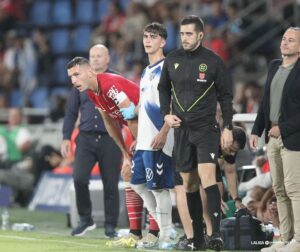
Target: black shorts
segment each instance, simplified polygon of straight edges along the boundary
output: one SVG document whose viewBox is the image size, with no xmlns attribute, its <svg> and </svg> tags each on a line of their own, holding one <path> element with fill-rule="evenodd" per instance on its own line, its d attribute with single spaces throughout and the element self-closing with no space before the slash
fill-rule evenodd
<svg viewBox="0 0 300 252">
<path fill-rule="evenodd" d="M 208 126 L 200 128 L 197 130 L 191 130 L 186 127 L 175 128 L 174 133 L 174 151 L 175 163 L 176 171 L 181 172 L 189 172 L 195 169 L 197 169 L 197 165 L 203 163 L 213 163 L 217 164 L 219 146 L 220 136 L 220 132 L 217 124 L 213 124 Z"/>
<path fill-rule="evenodd" d="M 183 181 L 182 178 L 180 174 L 181 173 L 176 171 L 175 170 L 174 175 L 175 186 L 183 185 Z M 217 184 L 219 182 L 223 182 L 222 176 L 222 172 L 218 163 L 216 166 L 216 180 Z M 200 184 L 201 184 L 201 180 L 199 179 L 200 180 Z"/>
</svg>

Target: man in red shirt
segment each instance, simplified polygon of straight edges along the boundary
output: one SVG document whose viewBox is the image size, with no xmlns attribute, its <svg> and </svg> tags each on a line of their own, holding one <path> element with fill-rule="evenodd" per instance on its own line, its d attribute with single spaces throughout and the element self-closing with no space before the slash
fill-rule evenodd
<svg viewBox="0 0 300 252">
<path fill-rule="evenodd" d="M 131 163 L 131 159 L 122 137 L 121 131 L 119 124 L 123 124 L 128 125 L 133 135 L 136 136 L 136 120 L 129 121 L 125 121 L 122 116 L 120 109 L 122 106 L 126 107 L 132 102 L 136 105 L 138 104 L 139 96 L 139 87 L 132 82 L 116 74 L 106 73 L 96 74 L 91 67 L 88 60 L 82 57 L 76 57 L 70 61 L 67 66 L 68 75 L 71 79 L 72 84 L 81 92 L 86 91 L 88 95 L 99 111 L 103 119 L 108 132 L 115 141 L 121 150 L 124 157 L 124 160 L 122 168 L 122 172 L 126 172 L 127 169 L 130 169 Z"/>
<path fill-rule="evenodd" d="M 131 81 L 126 79 L 119 75 L 108 73 L 104 73 L 96 74 L 92 69 L 88 60 L 82 57 L 76 57 L 67 64 L 68 75 L 71 79 L 72 84 L 81 92 L 86 91 L 90 99 L 99 110 L 104 122 L 106 128 L 109 134 L 114 140 L 119 147 L 123 155 L 123 162 L 121 174 L 125 182 L 129 182 L 131 177 L 131 156 L 124 142 L 121 131 L 120 124 L 127 125 L 135 138 L 137 134 L 137 120 L 135 119 L 125 121 L 120 110 L 121 109 L 132 105 L 137 106 L 139 101 L 139 87 Z M 142 200 L 128 185 L 125 189 L 126 193 L 126 200 L 130 225 L 130 234 L 124 241 L 122 240 L 112 246 L 117 246 L 134 247 L 137 240 L 141 238 L 141 216 L 137 216 L 142 213 Z M 158 229 L 157 222 L 150 216 L 150 224 L 149 231 Z"/>
</svg>

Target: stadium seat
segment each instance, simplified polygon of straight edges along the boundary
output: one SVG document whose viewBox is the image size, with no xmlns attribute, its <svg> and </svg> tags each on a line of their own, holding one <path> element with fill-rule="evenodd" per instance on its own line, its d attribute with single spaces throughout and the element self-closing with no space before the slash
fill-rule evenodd
<svg viewBox="0 0 300 252">
<path fill-rule="evenodd" d="M 66 57 L 57 57 L 59 58 L 55 59 L 53 66 L 53 75 L 52 83 L 56 86 L 66 86 L 69 80 L 68 81 L 68 77 L 66 67 L 67 64 L 70 59 Z"/>
<path fill-rule="evenodd" d="M 90 26 L 88 25 L 82 25 L 74 29 L 73 38 L 72 48 L 73 52 L 80 53 L 85 53 L 88 51 L 90 44 L 91 41 L 90 40 L 92 31 Z"/>
<path fill-rule="evenodd" d="M 177 48 L 178 29 L 174 25 L 172 22 L 168 21 L 165 24 L 166 29 L 168 34 L 168 36 L 164 50 L 167 52 L 169 52 Z"/>
<path fill-rule="evenodd" d="M 32 93 L 30 97 L 30 101 L 33 108 L 47 108 L 48 106 L 48 89 L 44 87 L 40 88 L 36 88 Z"/>
<path fill-rule="evenodd" d="M 105 16 L 108 11 L 109 6 L 111 2 L 110 0 L 97 0 L 96 6 L 96 10 L 95 17 L 97 22 L 101 22 Z"/>
<path fill-rule="evenodd" d="M 123 11 L 126 12 L 126 11 L 128 7 L 128 5 L 131 0 L 119 0 L 120 5 Z"/>
<path fill-rule="evenodd" d="M 59 28 L 57 29 L 53 29 L 50 33 L 49 42 L 51 50 L 51 53 L 55 55 L 60 54 L 65 54 L 69 52 L 70 44 L 70 31 L 66 28 Z"/>
<path fill-rule="evenodd" d="M 57 1 L 53 1 L 52 14 L 52 19 L 54 24 L 59 25 L 71 25 L 72 23 L 72 9 L 71 0 L 55 0 Z"/>
<path fill-rule="evenodd" d="M 95 13 L 95 4 L 94 0 L 79 0 L 76 2 L 75 17 L 75 23 L 78 24 L 92 24 L 96 21 L 94 13 Z"/>
<path fill-rule="evenodd" d="M 21 92 L 19 89 L 15 89 L 11 92 L 10 97 L 9 105 L 12 107 L 21 107 L 22 103 L 22 99 Z"/>
<path fill-rule="evenodd" d="M 51 4 L 49 0 L 37 0 L 32 3 L 32 4 L 29 11 L 29 19 L 31 24 L 35 26 L 42 26 L 46 27 L 51 25 L 51 15 L 50 17 L 51 9 Z"/>
</svg>

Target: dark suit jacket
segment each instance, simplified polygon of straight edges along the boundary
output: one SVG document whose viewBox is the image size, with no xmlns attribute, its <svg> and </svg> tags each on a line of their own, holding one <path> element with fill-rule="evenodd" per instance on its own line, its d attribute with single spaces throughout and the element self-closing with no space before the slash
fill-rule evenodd
<svg viewBox="0 0 300 252">
<path fill-rule="evenodd" d="M 290 150 L 296 151 L 300 151 L 300 59 L 298 59 L 295 65 L 291 71 L 284 85 L 282 96 L 282 101 L 280 110 L 281 114 L 279 120 L 279 126 L 283 143 L 286 148 Z M 269 119 L 270 107 L 270 88 L 272 80 L 275 74 L 282 62 L 282 60 L 273 60 L 270 65 L 266 82 L 264 95 L 251 133 L 256 135 L 261 136 L 264 130 L 266 130 L 266 142 L 268 142 L 268 132 L 271 127 L 271 123 Z"/>
</svg>

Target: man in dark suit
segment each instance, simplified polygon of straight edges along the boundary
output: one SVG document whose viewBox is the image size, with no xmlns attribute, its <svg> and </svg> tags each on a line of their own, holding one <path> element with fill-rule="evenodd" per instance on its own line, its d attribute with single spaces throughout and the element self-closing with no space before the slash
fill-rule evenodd
<svg viewBox="0 0 300 252">
<path fill-rule="evenodd" d="M 280 222 L 281 243 L 274 243 L 271 247 L 263 249 L 264 252 L 287 252 L 300 251 L 300 150 L 300 61 L 299 57 L 300 53 L 300 27 L 291 27 L 286 30 L 282 38 L 280 48 L 282 56 L 282 60 L 275 60 L 271 62 L 268 73 L 265 89 L 265 93 L 255 121 L 250 139 L 250 145 L 252 149 L 257 149 L 258 138 L 265 131 L 265 135 L 267 144 L 267 152 L 270 165 L 273 186 L 277 199 L 278 210 Z"/>
</svg>

